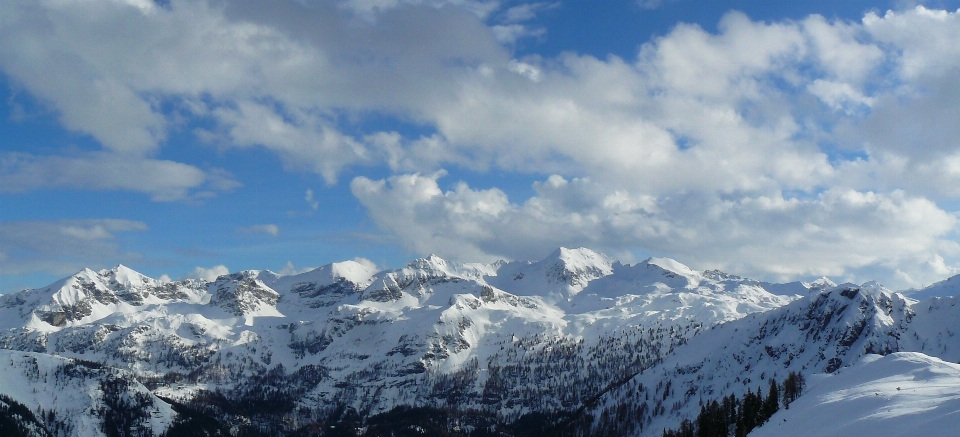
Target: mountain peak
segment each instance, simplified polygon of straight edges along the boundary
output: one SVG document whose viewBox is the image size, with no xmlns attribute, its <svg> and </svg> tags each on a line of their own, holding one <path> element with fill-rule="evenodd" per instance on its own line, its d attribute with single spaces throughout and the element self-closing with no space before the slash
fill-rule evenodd
<svg viewBox="0 0 960 437">
<path fill-rule="evenodd" d="M 346 261 L 333 263 L 321 268 L 328 268 L 332 279 L 337 279 L 342 278 L 357 284 L 368 284 L 372 278 L 378 271 L 375 265 L 371 262 L 360 262 L 365 260 L 350 260 Z"/>
<path fill-rule="evenodd" d="M 145 284 L 155 282 L 154 280 L 128 267 L 121 264 L 118 265 L 110 269 L 105 269 L 98 272 L 99 276 L 115 280 L 120 285 L 126 287 L 133 287 L 145 285 Z"/>
<path fill-rule="evenodd" d="M 802 284 L 811 291 L 817 291 L 837 287 L 836 283 L 828 278 L 824 276 L 811 282 Z"/>
<path fill-rule="evenodd" d="M 416 259 L 410 262 L 401 270 L 409 272 L 411 270 L 417 271 L 428 276 L 456 276 L 460 266 L 458 263 L 448 261 L 434 254 L 428 256 Z"/>
<path fill-rule="evenodd" d="M 608 275 L 612 273 L 612 266 L 616 261 L 612 258 L 604 254 L 585 248 L 578 248 L 572 249 L 561 247 L 554 251 L 544 259 L 534 264 L 561 266 L 563 270 L 572 273 L 591 271 L 597 277 Z"/>
<path fill-rule="evenodd" d="M 606 255 L 584 247 L 574 248 L 559 247 L 543 260 L 561 260 L 568 263 L 579 264 L 602 263 L 611 265 L 614 260 Z"/>
<path fill-rule="evenodd" d="M 423 269 L 446 270 L 448 263 L 446 260 L 434 254 L 431 254 L 425 257 L 416 259 L 407 264 L 407 267 Z"/>
<path fill-rule="evenodd" d="M 574 286 L 584 286 L 590 281 L 611 274 L 615 260 L 601 253 L 585 248 L 571 249 L 560 247 L 543 260 L 538 263 L 546 267 L 552 274 L 554 280 Z"/>
<path fill-rule="evenodd" d="M 258 278 L 260 272 L 255 270 L 249 270 L 221 276 L 216 281 L 208 285 L 208 290 L 212 296 L 211 302 L 218 305 L 234 315 L 243 317 L 258 316 L 276 316 L 281 315 L 276 309 L 276 304 L 280 297 L 278 293 Z"/>
<path fill-rule="evenodd" d="M 669 258 L 651 257 L 641 263 L 642 264 L 653 265 L 685 277 L 691 277 L 700 276 L 700 273 L 681 263 L 673 259 Z"/>
</svg>

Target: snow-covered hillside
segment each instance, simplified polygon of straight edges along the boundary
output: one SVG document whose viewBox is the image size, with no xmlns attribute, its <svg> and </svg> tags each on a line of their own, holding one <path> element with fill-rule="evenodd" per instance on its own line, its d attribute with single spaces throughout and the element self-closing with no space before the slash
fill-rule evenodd
<svg viewBox="0 0 960 437">
<path fill-rule="evenodd" d="M 33 410 L 36 417 L 52 435 L 62 435 L 82 437 L 92 437 L 104 435 L 104 428 L 119 427 L 129 435 L 140 433 L 147 435 L 157 435 L 167 430 L 172 424 L 176 414 L 170 405 L 156 397 L 129 373 L 90 362 L 62 358 L 44 354 L 4 350 L 0 350 L 0 393 Z"/>
<path fill-rule="evenodd" d="M 928 286 L 919 290 L 913 290 L 904 294 L 912 298 L 918 300 L 924 300 L 933 297 L 950 297 L 960 295 L 960 275 L 956 275 Z"/>
<path fill-rule="evenodd" d="M 577 422 L 583 414 L 595 416 L 590 429 L 655 435 L 697 412 L 699 402 L 754 388 L 768 377 L 782 378 L 788 371 L 833 372 L 869 354 L 915 351 L 953 361 L 960 359 L 960 346 L 955 339 L 960 313 L 955 298 L 936 298 L 916 303 L 873 283 L 837 285 L 825 278 L 809 283 L 770 284 L 717 271 L 697 271 L 671 259 L 654 258 L 629 266 L 587 249 L 559 249 L 541 261 L 461 264 L 430 256 L 412 261 L 404 268 L 381 271 L 366 263 L 346 260 L 296 275 L 282 275 L 268 271 L 243 271 L 222 276 L 213 281 L 191 280 L 161 283 L 122 266 L 96 272 L 87 269 L 44 288 L 0 296 L 0 347 L 54 360 L 73 358 L 134 377 L 154 395 L 191 406 L 234 427 L 279 433 L 355 417 L 363 419 L 404 407 L 473 411 L 476 423 L 455 425 L 465 431 L 485 426 L 513 426 L 507 435 L 524 435 L 518 426 L 538 414 Z M 640 423 L 621 428 L 616 421 Z"/>
<path fill-rule="evenodd" d="M 920 352 L 953 362 L 960 359 L 960 306 L 956 305 L 958 298 L 938 298 L 916 303 L 873 282 L 860 286 L 845 284 L 813 294 L 774 310 L 754 314 L 715 327 L 695 337 L 664 358 L 663 362 L 638 376 L 612 393 L 596 411 L 599 416 L 603 410 L 627 405 L 645 412 L 643 435 L 659 435 L 665 429 L 675 428 L 681 419 L 697 417 L 702 400 L 720 399 L 730 395 L 741 396 L 749 390 L 765 390 L 770 378 L 781 382 L 791 370 L 802 374 L 831 373 L 859 362 L 864 356 L 905 351 Z"/>
<path fill-rule="evenodd" d="M 868 355 L 851 367 L 844 368 L 832 375 L 815 375 L 806 393 L 786 409 L 781 409 L 768 423 L 752 432 L 749 437 L 789 437 L 796 436 L 845 437 L 854 435 L 899 437 L 956 435 L 960 430 L 960 365 L 948 362 L 919 353 L 901 352 L 885 356 Z"/>
</svg>

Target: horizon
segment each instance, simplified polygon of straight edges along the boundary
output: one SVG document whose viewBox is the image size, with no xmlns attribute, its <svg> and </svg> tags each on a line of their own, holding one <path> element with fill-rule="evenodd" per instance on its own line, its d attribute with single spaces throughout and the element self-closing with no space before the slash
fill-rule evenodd
<svg viewBox="0 0 960 437">
<path fill-rule="evenodd" d="M 419 260 L 426 260 L 436 256 L 445 262 L 463 266 L 464 265 L 479 264 L 492 265 L 515 262 L 534 264 L 550 259 L 552 254 L 562 249 L 573 250 L 580 250 L 585 249 L 600 255 L 606 256 L 615 267 L 617 263 L 626 268 L 630 268 L 646 263 L 651 263 L 663 269 L 679 273 L 668 266 L 658 264 L 654 261 L 662 260 L 677 263 L 699 274 L 714 270 L 693 268 L 678 260 L 667 257 L 650 257 L 630 263 L 624 262 L 584 247 L 574 248 L 558 247 L 544 258 L 537 260 L 516 260 L 510 261 L 502 259 L 487 263 L 478 263 L 454 261 L 447 260 L 435 254 L 430 254 L 409 260 L 402 265 L 394 267 L 382 267 L 365 258 L 358 258 L 334 261 L 322 265 L 296 270 L 288 270 L 289 265 L 278 271 L 267 269 L 226 270 L 215 267 L 210 269 L 198 269 L 179 278 L 172 278 L 167 275 L 159 277 L 152 277 L 121 263 L 113 266 L 97 269 L 88 267 L 58 279 L 48 284 L 30 289 L 15 290 L 1 295 L 23 291 L 29 291 L 44 288 L 54 284 L 59 281 L 73 277 L 88 270 L 97 273 L 115 271 L 122 267 L 161 283 L 179 282 L 193 280 L 201 280 L 207 282 L 214 282 L 222 276 L 245 272 L 267 272 L 280 277 L 294 276 L 308 273 L 338 264 L 353 262 L 374 270 L 378 274 L 398 271 L 409 267 Z M 768 284 L 781 285 L 792 283 L 815 284 L 825 279 L 838 287 L 849 284 L 860 286 L 875 282 L 886 288 L 884 284 L 871 280 L 861 283 L 838 282 L 827 276 L 822 276 L 811 280 L 799 280 L 778 282 L 762 281 Z M 893 292 L 900 293 L 906 293 L 908 297 L 914 292 L 918 292 L 960 275 L 956 275 L 930 284 L 926 284 L 921 287 L 904 289 L 888 289 Z M 721 272 L 750 280 L 756 279 L 740 275 L 736 272 Z"/>
</svg>

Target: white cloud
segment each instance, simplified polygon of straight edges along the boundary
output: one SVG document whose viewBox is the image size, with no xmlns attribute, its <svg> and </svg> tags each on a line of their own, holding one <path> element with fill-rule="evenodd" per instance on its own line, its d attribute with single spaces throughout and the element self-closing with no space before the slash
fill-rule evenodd
<svg viewBox="0 0 960 437">
<path fill-rule="evenodd" d="M 322 175 L 329 183 L 333 183 L 339 170 L 348 165 L 366 163 L 370 161 L 366 146 L 353 138 L 342 134 L 320 115 L 299 112 L 283 115 L 268 106 L 247 102 L 239 102 L 237 109 L 229 109 L 221 108 L 214 111 L 212 115 L 225 126 L 229 126 L 224 134 L 226 138 L 217 143 L 229 147 L 243 147 L 262 146 L 275 152 L 281 157 L 287 167 L 296 170 L 313 171 Z"/>
<path fill-rule="evenodd" d="M 139 157 L 154 153 L 181 118 L 199 117 L 210 123 L 197 134 L 219 148 L 264 148 L 278 155 L 289 170 L 315 172 L 333 184 L 345 168 L 385 165 L 397 172 L 431 174 L 441 167 L 559 175 L 537 185 L 534 198 L 513 203 L 498 189 L 478 190 L 462 185 L 448 192 L 440 191 L 433 176 L 400 175 L 383 182 L 358 177 L 350 186 L 378 224 L 420 252 L 450 253 L 465 258 L 508 254 L 513 257 L 538 257 L 542 248 L 577 241 L 618 248 L 617 238 L 647 249 L 716 264 L 722 255 L 748 270 L 784 276 L 831 271 L 849 274 L 880 266 L 888 272 L 896 262 L 928 266 L 939 255 L 947 268 L 957 262 L 951 248 L 954 223 L 939 205 L 960 197 L 960 86 L 960 14 L 923 8 L 868 15 L 860 22 L 831 21 L 815 15 L 801 20 L 758 22 L 738 12 L 725 15 L 714 33 L 686 23 L 643 45 L 634 58 L 596 57 L 567 53 L 548 59 L 533 57 L 515 60 L 503 42 L 524 35 L 536 7 L 471 1 L 230 2 L 222 4 L 174 1 L 166 8 L 133 7 L 114 2 L 68 3 L 13 1 L 0 4 L 0 66 L 11 82 L 56 110 L 67 128 L 90 134 L 107 149 Z M 149 159 L 152 166 L 183 174 L 164 185 L 140 186 L 121 174 L 83 186 L 144 192 L 159 200 L 182 197 L 201 189 L 211 172 Z M 429 134 L 408 137 L 396 132 L 364 132 L 355 121 L 372 112 L 423 127 Z M 29 161 L 9 176 L 15 191 L 44 187 Z M 778 241 L 798 254 L 784 259 L 745 236 L 756 226 L 765 241 Z M 902 269 L 901 282 L 927 276 Z M 862 224 L 844 215 L 851 210 L 864 216 Z"/>
<path fill-rule="evenodd" d="M 377 13 L 386 11 L 404 6 L 427 6 L 437 8 L 454 6 L 462 8 L 474 14 L 479 18 L 486 17 L 499 8 L 499 2 L 495 1 L 459 0 L 345 0 L 340 3 L 345 7 L 366 15 L 368 19 L 375 20 Z"/>
<path fill-rule="evenodd" d="M 534 185 L 537 195 L 522 204 L 512 203 L 499 189 L 475 190 L 461 183 L 449 191 L 442 191 L 436 181 L 440 175 L 399 175 L 382 182 L 359 177 L 353 181 L 352 190 L 379 226 L 398 235 L 407 248 L 422 253 L 432 252 L 458 259 L 537 259 L 558 245 L 594 247 L 614 253 L 637 249 L 656 254 L 668 254 L 700 268 L 714 267 L 776 280 L 801 276 L 842 275 L 870 271 L 892 286 L 907 287 L 924 280 L 929 283 L 944 271 L 927 268 L 930 263 L 960 254 L 955 244 L 941 244 L 941 239 L 955 228 L 957 219 L 926 199 L 909 196 L 903 192 L 877 193 L 835 188 L 806 199 L 786 199 L 781 196 L 730 196 L 723 198 L 700 194 L 676 194 L 659 198 L 614 189 L 585 179 L 567 180 L 556 175 Z M 897 270 L 913 270 L 918 277 L 908 281 L 893 274 Z"/>
<path fill-rule="evenodd" d="M 503 24 L 490 27 L 493 34 L 497 41 L 503 44 L 511 45 L 516 43 L 523 38 L 538 37 L 543 37 L 546 33 L 546 29 L 537 27 L 532 27 L 521 24 Z"/>
<path fill-rule="evenodd" d="M 138 154 L 155 149 L 181 116 L 204 116 L 215 123 L 198 134 L 221 147 L 264 147 L 278 154 L 289 169 L 316 172 L 332 184 L 344 167 L 387 164 L 408 170 L 431 171 L 446 164 L 532 172 L 553 172 L 624 181 L 633 188 L 659 193 L 675 190 L 807 190 L 834 185 L 836 173 L 817 141 L 870 154 L 881 148 L 930 163 L 937 158 L 926 153 L 955 147 L 956 123 L 946 123 L 957 110 L 955 61 L 960 31 L 957 14 L 920 8 L 878 16 L 869 13 L 861 23 L 830 21 L 816 15 L 800 21 L 756 22 L 737 12 L 724 16 L 715 34 L 685 23 L 643 46 L 635 60 L 565 54 L 555 59 L 516 61 L 496 39 L 496 27 L 523 23 L 551 5 L 536 3 L 513 5 L 501 11 L 495 2 L 378 0 L 339 3 L 230 3 L 218 8 L 202 2 L 174 2 L 167 8 L 128 7 L 112 1 L 88 4 L 4 2 L 4 46 L 0 51 L 0 65 L 13 82 L 58 110 L 68 127 L 93 135 L 109 148 Z M 400 138 L 383 147 L 391 132 L 344 133 L 354 114 L 376 111 L 435 128 L 438 133 L 424 138 Z M 422 153 L 426 142 L 439 147 L 441 153 Z M 862 169 L 873 180 L 885 178 L 867 166 Z M 356 22 L 357 11 L 371 14 L 372 20 Z M 810 105 L 811 94 L 825 103 L 823 109 Z M 160 110 L 161 100 L 174 111 Z"/>
<path fill-rule="evenodd" d="M 262 224 L 238 229 L 239 232 L 251 234 L 260 233 L 268 234 L 275 237 L 279 234 L 280 230 L 278 226 L 274 224 Z"/>
<path fill-rule="evenodd" d="M 0 270 L 5 275 L 17 275 L 39 273 L 58 275 L 72 274 L 84 268 L 101 266 L 103 269 L 120 263 L 132 263 L 142 258 L 141 254 L 124 251 L 121 239 L 117 234 L 146 231 L 148 227 L 144 222 L 118 219 L 85 219 L 79 220 L 34 221 L 14 221 L 0 222 L 0 263 Z"/>
<path fill-rule="evenodd" d="M 315 267 L 300 268 L 300 269 L 296 268 L 292 262 L 293 261 L 288 261 L 286 265 L 276 273 L 280 275 L 293 275 L 303 273 L 315 269 Z"/>
<path fill-rule="evenodd" d="M 378 266 L 372 261 L 366 258 L 361 257 L 357 257 L 353 259 L 353 261 L 371 270 L 375 271 L 379 270 Z"/>
<path fill-rule="evenodd" d="M 169 201 L 207 197 L 219 192 L 231 190 L 241 185 L 224 171 L 217 168 L 207 171 L 185 164 L 164 160 L 145 159 L 133 156 L 110 153 L 92 153 L 75 156 L 37 156 L 20 153 L 0 154 L 0 192 L 14 193 L 43 189 L 123 190 L 148 194 L 154 201 Z"/>
<path fill-rule="evenodd" d="M 960 64 L 960 47 L 953 43 L 960 38 L 960 13 L 943 10 L 933 10 L 918 6 L 912 10 L 900 12 L 889 11 L 881 17 L 874 13 L 868 13 L 863 20 L 863 29 L 879 42 L 889 44 L 900 51 L 893 60 L 901 78 L 911 81 L 920 79 L 941 77 L 945 75 L 956 75 L 956 69 Z"/>
<path fill-rule="evenodd" d="M 342 166 L 369 163 L 362 144 L 340 133 L 335 124 L 337 110 L 406 110 L 448 93 L 464 66 L 477 66 L 488 60 L 508 60 L 507 51 L 500 46 L 476 12 L 498 6 L 484 2 L 401 2 L 371 6 L 377 11 L 374 23 L 357 22 L 353 14 L 331 2 L 260 4 L 256 2 L 237 2 L 220 5 L 175 0 L 165 8 L 143 8 L 105 0 L 86 4 L 20 1 L 4 2 L 0 8 L 0 67 L 12 81 L 58 112 L 65 127 L 91 135 L 110 150 L 140 155 L 155 151 L 181 116 L 212 116 L 217 123 L 214 130 L 228 140 L 217 144 L 226 147 L 262 146 L 278 152 L 292 168 L 319 172 L 331 183 Z M 434 7 L 449 3 L 457 7 Z"/>
<path fill-rule="evenodd" d="M 841 110 L 851 114 L 857 112 L 862 112 L 870 107 L 873 103 L 874 99 L 865 96 L 847 83 L 840 83 L 817 79 L 810 84 L 807 88 L 809 92 L 819 98 L 821 101 L 835 110 Z"/>
<path fill-rule="evenodd" d="M 211 282 L 216 280 L 219 276 L 226 275 L 230 273 L 229 269 L 223 265 L 219 265 L 208 268 L 198 266 L 191 272 L 185 275 L 182 279 L 197 279 Z"/>
<path fill-rule="evenodd" d="M 312 210 L 318 210 L 319 202 L 315 199 L 313 189 L 307 189 L 305 193 L 304 199 L 308 205 Z"/>
<path fill-rule="evenodd" d="M 805 38 L 810 48 L 810 55 L 816 59 L 816 65 L 826 73 L 826 80 L 847 83 L 857 86 L 862 85 L 874 71 L 889 55 L 874 42 L 863 42 L 870 39 L 861 26 L 837 21 L 829 22 L 821 16 L 815 15 L 807 18 L 800 23 Z M 896 56 L 890 52 L 890 57 Z"/>
</svg>

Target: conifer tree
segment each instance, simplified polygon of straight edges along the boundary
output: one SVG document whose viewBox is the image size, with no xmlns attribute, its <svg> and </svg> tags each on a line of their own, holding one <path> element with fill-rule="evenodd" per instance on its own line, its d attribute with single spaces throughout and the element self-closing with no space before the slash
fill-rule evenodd
<svg viewBox="0 0 960 437">
<path fill-rule="evenodd" d="M 778 385 L 775 379 L 771 378 L 769 391 L 764 403 L 761 423 L 766 422 L 779 408 L 779 390 Z"/>
</svg>

